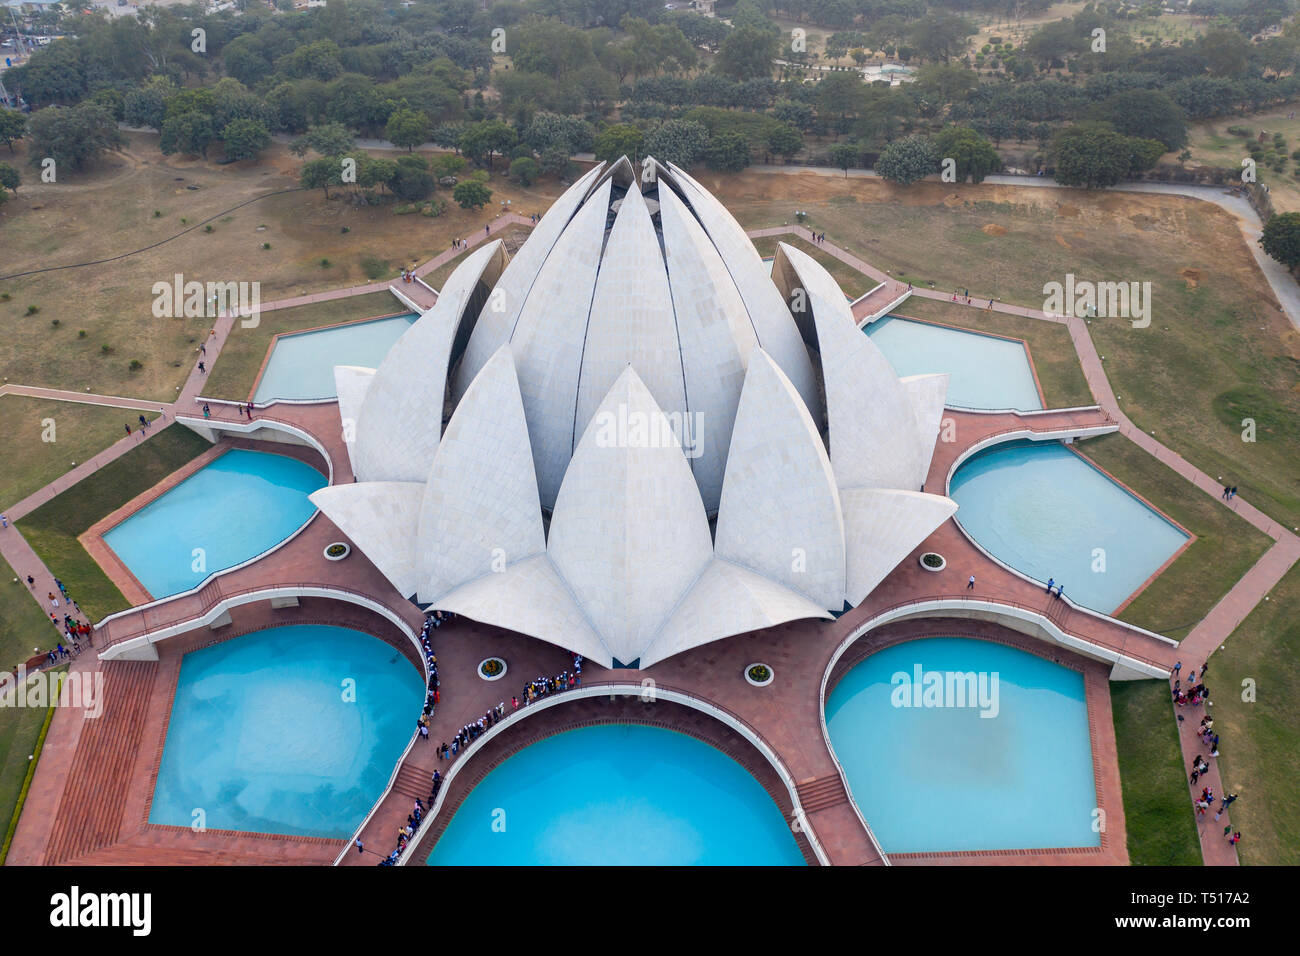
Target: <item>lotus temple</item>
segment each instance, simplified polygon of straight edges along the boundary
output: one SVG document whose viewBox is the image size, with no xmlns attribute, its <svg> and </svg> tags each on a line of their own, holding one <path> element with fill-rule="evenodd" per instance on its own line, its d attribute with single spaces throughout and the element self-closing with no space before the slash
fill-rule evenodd
<svg viewBox="0 0 1300 956">
<path fill-rule="evenodd" d="M 1076 452 L 1076 443 L 1121 427 L 1101 406 L 1047 408 L 1026 343 L 894 316 L 913 289 L 889 280 L 850 301 L 801 226 L 747 232 L 703 185 L 673 164 L 620 160 L 587 170 L 511 248 L 497 226 L 440 260 L 455 265 L 438 290 L 418 281 L 393 284 L 394 317 L 276 337 L 247 403 L 183 392 L 175 422 L 211 443 L 187 465 L 89 529 L 81 543 L 133 606 L 97 622 L 93 647 L 72 668 L 103 682 L 104 713 L 93 719 L 59 707 L 29 797 L 51 810 L 22 817 L 10 862 L 359 865 L 566 864 L 899 865 L 973 862 L 1119 864 L 1128 862 L 1110 694 L 1112 682 L 1170 676 L 1178 644 L 1115 616 L 1188 546 L 1192 535 Z M 241 328 L 228 314 L 213 329 L 210 356 Z M 1087 573 L 1097 534 L 1111 558 L 1107 575 Z M 774 256 L 760 256 L 757 236 L 776 237 Z"/>
</svg>

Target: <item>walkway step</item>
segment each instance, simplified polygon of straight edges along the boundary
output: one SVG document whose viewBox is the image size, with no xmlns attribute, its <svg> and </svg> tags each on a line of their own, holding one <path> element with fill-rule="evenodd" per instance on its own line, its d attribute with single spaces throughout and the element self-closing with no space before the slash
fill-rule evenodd
<svg viewBox="0 0 1300 956">
<path fill-rule="evenodd" d="M 807 813 L 814 813 L 827 808 L 848 802 L 848 795 L 838 774 L 831 774 L 799 783 L 796 788 L 802 808 Z"/>
</svg>

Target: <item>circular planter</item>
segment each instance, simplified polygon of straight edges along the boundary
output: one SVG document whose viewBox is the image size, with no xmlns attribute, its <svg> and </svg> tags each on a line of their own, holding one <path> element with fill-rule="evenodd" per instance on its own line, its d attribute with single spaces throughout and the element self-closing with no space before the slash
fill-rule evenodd
<svg viewBox="0 0 1300 956">
<path fill-rule="evenodd" d="M 480 678 L 489 682 L 498 680 L 505 676 L 507 669 L 506 661 L 498 657 L 489 657 L 480 662 L 477 667 L 477 673 Z"/>
<path fill-rule="evenodd" d="M 342 542 L 336 542 L 329 545 L 324 549 L 323 554 L 326 559 L 332 561 L 340 561 L 348 557 L 351 551 L 350 545 Z"/>
<path fill-rule="evenodd" d="M 946 561 L 943 556 L 933 552 L 926 552 L 919 556 L 919 564 L 925 570 L 931 572 L 940 572 L 946 568 Z"/>
<path fill-rule="evenodd" d="M 774 676 L 772 669 L 764 663 L 756 662 L 747 666 L 744 671 L 745 680 L 752 686 L 759 687 L 764 687 L 772 683 Z"/>
</svg>

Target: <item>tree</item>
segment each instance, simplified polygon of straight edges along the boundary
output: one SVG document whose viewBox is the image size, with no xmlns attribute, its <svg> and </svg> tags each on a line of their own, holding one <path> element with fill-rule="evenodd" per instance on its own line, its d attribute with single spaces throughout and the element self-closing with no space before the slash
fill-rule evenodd
<svg viewBox="0 0 1300 956">
<path fill-rule="evenodd" d="M 24 136 L 27 126 L 27 117 L 19 111 L 0 107 L 0 138 L 9 148 L 10 153 L 14 152 L 13 143 Z"/>
<path fill-rule="evenodd" d="M 1132 162 L 1129 140 L 1105 123 L 1089 122 L 1077 124 L 1058 133 L 1054 140 L 1052 149 L 1055 156 L 1055 179 L 1062 184 L 1089 188 L 1113 186 L 1129 174 Z"/>
<path fill-rule="evenodd" d="M 322 156 L 329 157 L 340 156 L 350 151 L 355 146 L 355 139 L 350 131 L 340 123 L 334 122 L 310 127 L 304 135 L 294 140 L 290 145 L 290 151 L 300 157 L 305 156 L 308 150 L 313 150 Z"/>
<path fill-rule="evenodd" d="M 935 148 L 940 159 L 954 159 L 957 181 L 965 182 L 968 178 L 975 183 L 980 183 L 985 177 L 1001 168 L 1001 159 L 989 141 L 975 130 L 959 126 L 947 126 L 934 137 Z"/>
<path fill-rule="evenodd" d="M 1300 263 L 1300 213 L 1289 212 L 1272 215 L 1264 226 L 1259 243 L 1268 255 L 1291 269 L 1295 269 Z"/>
<path fill-rule="evenodd" d="M 742 170 L 750 164 L 751 160 L 748 140 L 743 134 L 736 132 L 724 132 L 709 138 L 702 157 L 708 167 L 717 171 L 736 172 Z"/>
<path fill-rule="evenodd" d="M 903 185 L 909 185 L 938 170 L 938 155 L 933 142 L 926 137 L 914 135 L 888 145 L 882 151 L 875 164 L 875 169 L 884 179 Z"/>
<path fill-rule="evenodd" d="M 536 113 L 521 138 L 535 153 L 542 154 L 553 148 L 561 148 L 569 155 L 591 149 L 594 135 L 591 125 L 579 117 L 545 112 Z"/>
<path fill-rule="evenodd" d="M 433 191 L 435 187 L 434 179 L 430 173 L 428 161 L 416 154 L 400 155 L 396 161 L 396 169 L 389 186 L 396 195 L 408 201 L 418 201 L 427 198 Z"/>
<path fill-rule="evenodd" d="M 124 120 L 129 126 L 142 127 L 160 130 L 166 114 L 167 103 L 178 91 L 175 85 L 169 78 L 162 76 L 152 76 L 143 86 L 127 93 L 124 99 L 123 112 Z"/>
<path fill-rule="evenodd" d="M 844 170 L 847 179 L 848 169 L 857 165 L 860 160 L 860 150 L 857 145 L 849 143 L 838 143 L 832 145 L 828 150 L 828 157 L 833 165 Z"/>
<path fill-rule="evenodd" d="M 536 160 L 530 157 L 519 157 L 512 161 L 509 168 L 509 177 L 526 188 L 534 183 L 540 174 L 540 168 Z"/>
<path fill-rule="evenodd" d="M 1165 94 L 1157 90 L 1133 89 L 1111 95 L 1095 111 L 1095 119 L 1109 122 L 1119 133 L 1128 136 L 1138 136 L 1159 140 L 1165 145 L 1166 151 L 1178 150 L 1189 141 L 1184 111 Z"/>
<path fill-rule="evenodd" d="M 28 151 L 34 165 L 47 157 L 54 159 L 57 167 L 67 166 L 78 171 L 95 160 L 102 152 L 124 146 L 126 141 L 108 110 L 97 104 L 87 102 L 71 107 L 49 107 L 33 113 L 29 119 L 30 143 Z"/>
<path fill-rule="evenodd" d="M 491 200 L 492 190 L 483 184 L 473 180 L 467 180 L 456 185 L 453 190 L 453 199 L 464 209 L 480 209 Z"/>
<path fill-rule="evenodd" d="M 750 26 L 740 26 L 730 32 L 721 45 L 715 64 L 716 71 L 739 81 L 771 76 L 773 64 L 781 40 L 777 33 Z"/>
<path fill-rule="evenodd" d="M 968 37 L 975 32 L 973 25 L 962 17 L 950 14 L 930 14 L 913 24 L 908 34 L 909 41 L 924 58 L 933 61 L 946 62 L 961 51 Z"/>
<path fill-rule="evenodd" d="M 300 184 L 305 188 L 322 188 L 326 199 L 329 198 L 329 186 L 342 186 L 342 165 L 338 157 L 323 157 L 304 163 L 300 170 Z"/>
<path fill-rule="evenodd" d="M 621 123 L 608 126 L 595 136 L 593 144 L 594 153 L 598 160 L 612 162 L 625 155 L 635 161 L 643 154 L 644 134 L 637 126 Z"/>
<path fill-rule="evenodd" d="M 645 142 L 645 153 L 664 163 L 673 163 L 685 170 L 689 170 L 702 156 L 708 144 L 709 134 L 704 124 L 691 120 L 673 119 L 665 122 L 647 136 Z"/>
<path fill-rule="evenodd" d="M 403 106 L 391 114 L 386 125 L 386 138 L 395 145 L 409 150 L 426 142 L 431 130 L 431 125 L 428 117 L 423 111 L 415 110 Z"/>
<path fill-rule="evenodd" d="M 767 130 L 765 146 L 769 152 L 780 156 L 787 161 L 792 157 L 800 152 L 804 147 L 803 137 L 798 128 L 789 123 L 779 122 L 771 125 Z"/>
<path fill-rule="evenodd" d="M 257 159 L 259 153 L 270 145 L 271 139 L 269 132 L 263 123 L 254 119 L 234 119 L 224 127 L 221 133 L 227 159 Z"/>
<path fill-rule="evenodd" d="M 159 149 L 166 155 L 177 153 L 206 156 L 207 147 L 215 137 L 211 117 L 207 114 L 194 110 L 172 116 L 164 121 L 159 142 Z"/>
<path fill-rule="evenodd" d="M 0 195 L 2 195 L 6 189 L 16 193 L 21 182 L 21 178 L 19 174 L 18 170 L 6 163 L 0 162 Z"/>
<path fill-rule="evenodd" d="M 491 166 L 493 153 L 505 154 L 517 144 L 518 138 L 515 130 L 500 120 L 488 120 L 468 126 L 460 137 L 459 144 L 460 151 L 472 160 L 482 165 Z"/>
</svg>

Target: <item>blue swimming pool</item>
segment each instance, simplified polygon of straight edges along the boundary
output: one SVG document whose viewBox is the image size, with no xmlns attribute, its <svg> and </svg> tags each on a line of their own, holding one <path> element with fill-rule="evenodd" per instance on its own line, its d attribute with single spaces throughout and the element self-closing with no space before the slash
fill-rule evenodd
<svg viewBox="0 0 1300 956">
<path fill-rule="evenodd" d="M 408 314 L 279 337 L 256 388 L 254 400 L 259 403 L 279 399 L 328 399 L 337 397 L 333 369 L 337 364 L 377 368 L 393 345 L 418 317 L 416 313 Z"/>
<path fill-rule="evenodd" d="M 1074 602 L 1108 614 L 1118 607 L 1183 546 L 1188 537 L 1177 527 L 1059 442 L 1025 442 L 996 446 L 965 461 L 954 475 L 948 494 L 960 505 L 956 520 L 984 549 L 1009 566 L 1044 583 L 1052 577 Z"/>
<path fill-rule="evenodd" d="M 468 794 L 427 860 L 433 865 L 803 865 L 804 861 L 788 824 L 767 793 L 745 769 L 712 747 L 686 735 L 655 727 L 632 725 L 604 725 L 568 731 L 533 744 L 496 767 Z"/>
<path fill-rule="evenodd" d="M 889 360 L 898 376 L 905 377 L 919 374 L 948 373 L 950 378 L 947 400 L 948 406 L 979 409 L 1007 409 L 1030 410 L 1043 408 L 1027 352 L 1021 343 L 968 331 L 889 316 L 867 326 L 865 331 Z"/>
<path fill-rule="evenodd" d="M 1096 797 L 1083 679 L 1080 673 L 1011 647 L 978 640 L 938 637 L 897 644 L 870 656 L 850 670 L 833 689 L 826 704 L 826 719 L 833 750 L 844 768 L 855 800 L 886 853 L 898 853 L 1100 846 L 1100 834 L 1092 830 Z M 962 698 L 966 686 L 954 680 L 949 694 L 947 674 L 973 674 L 977 693 Z M 932 683 L 938 673 L 945 693 L 918 696 L 912 688 Z M 985 695 L 978 694 L 982 674 Z"/>
<path fill-rule="evenodd" d="M 216 571 L 235 566 L 273 547 L 307 521 L 316 510 L 307 496 L 328 482 L 322 474 L 300 460 L 270 453 L 233 448 L 107 532 L 103 539 L 155 599 L 189 590 Z"/>
<path fill-rule="evenodd" d="M 336 626 L 296 625 L 272 628 L 189 653 L 183 659 L 150 814 L 151 823 L 190 827 L 199 818 L 207 828 L 337 838 L 350 836 L 382 792 L 408 741 L 423 700 L 423 676 L 393 647 L 370 635 Z"/>
</svg>

